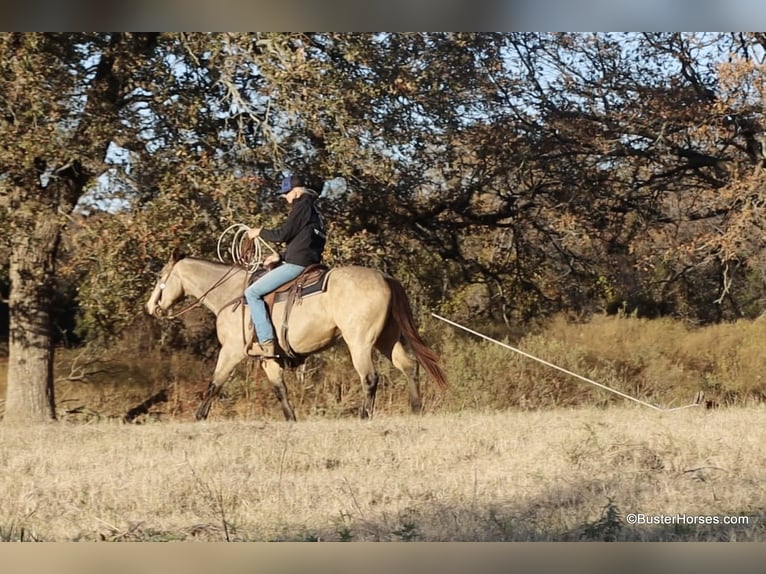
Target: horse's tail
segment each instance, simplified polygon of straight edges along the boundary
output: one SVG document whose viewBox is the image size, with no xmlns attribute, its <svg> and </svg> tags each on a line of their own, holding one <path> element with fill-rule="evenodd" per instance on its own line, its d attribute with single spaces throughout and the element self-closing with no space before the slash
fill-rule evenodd
<svg viewBox="0 0 766 574">
<path fill-rule="evenodd" d="M 389 276 L 385 276 L 391 291 L 392 296 L 391 307 L 391 316 L 396 322 L 415 353 L 417 359 L 441 389 L 446 389 L 447 385 L 446 377 L 439 364 L 439 359 L 435 352 L 428 347 L 420 336 L 414 323 L 413 315 L 410 303 L 404 288 L 398 280 Z"/>
</svg>

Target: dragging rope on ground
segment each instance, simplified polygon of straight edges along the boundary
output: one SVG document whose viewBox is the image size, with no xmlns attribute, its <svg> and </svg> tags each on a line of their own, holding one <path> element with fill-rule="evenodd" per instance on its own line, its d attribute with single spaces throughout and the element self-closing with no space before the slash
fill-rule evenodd
<svg viewBox="0 0 766 574">
<path fill-rule="evenodd" d="M 676 411 L 701 405 L 701 396 L 698 395 L 694 403 L 683 406 L 671 408 L 667 408 L 655 405 L 641 400 L 575 373 L 516 348 L 496 340 L 488 336 L 468 328 L 455 322 L 440 316 L 434 313 L 430 313 L 436 318 L 449 324 L 510 350 L 583 381 L 642 405 L 657 411 L 667 412 Z"/>
</svg>

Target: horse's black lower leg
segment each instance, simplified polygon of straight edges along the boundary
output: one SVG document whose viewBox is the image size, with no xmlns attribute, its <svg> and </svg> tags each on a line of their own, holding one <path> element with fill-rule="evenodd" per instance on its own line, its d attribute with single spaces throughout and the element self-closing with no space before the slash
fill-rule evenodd
<svg viewBox="0 0 766 574">
<path fill-rule="evenodd" d="M 410 396 L 410 406 L 412 414 L 421 414 L 423 411 L 421 398 L 420 400 L 419 394 L 418 396 Z"/>
<path fill-rule="evenodd" d="M 296 417 L 287 397 L 287 392 L 284 383 L 280 385 L 273 385 L 273 391 L 275 395 L 280 403 L 284 416 L 287 421 L 296 422 Z"/>
<path fill-rule="evenodd" d="M 272 385 L 272 389 L 276 397 L 279 402 L 286 420 L 289 421 L 296 421 L 296 417 L 288 398 L 287 388 L 284 382 L 284 363 L 276 360 L 268 359 L 263 361 L 261 365 L 266 374 L 268 379 Z"/>
<path fill-rule="evenodd" d="M 365 391 L 365 396 L 364 403 L 359 414 L 361 419 L 367 419 L 372 417 L 374 409 L 376 394 L 379 378 L 378 374 L 375 372 L 371 372 L 366 375 L 363 383 Z"/>
<path fill-rule="evenodd" d="M 220 391 L 221 387 L 211 382 L 205 392 L 202 401 L 195 414 L 197 420 L 205 420 L 209 413 L 213 401 Z"/>
<path fill-rule="evenodd" d="M 422 402 L 420 394 L 419 375 L 419 370 L 418 363 L 415 363 L 409 375 L 410 405 L 411 410 L 414 414 L 418 414 L 422 412 Z"/>
</svg>

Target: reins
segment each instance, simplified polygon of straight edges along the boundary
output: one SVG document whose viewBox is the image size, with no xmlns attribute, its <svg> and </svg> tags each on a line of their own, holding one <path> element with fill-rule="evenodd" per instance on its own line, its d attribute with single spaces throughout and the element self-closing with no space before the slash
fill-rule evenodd
<svg viewBox="0 0 766 574">
<path fill-rule="evenodd" d="M 236 265 L 232 265 L 222 277 L 220 278 L 195 301 L 175 313 L 166 316 L 167 319 L 174 319 L 202 305 L 208 294 L 218 287 L 229 278 L 231 274 L 242 268 Z"/>
<path fill-rule="evenodd" d="M 207 295 L 228 279 L 230 275 L 238 269 L 244 269 L 246 272 L 243 290 L 247 287 L 248 279 L 262 264 L 262 246 L 266 246 L 273 254 L 277 253 L 269 244 L 259 237 L 254 241 L 247 237 L 248 226 L 238 223 L 230 226 L 220 234 L 217 245 L 217 254 L 220 262 L 225 263 L 222 251 L 226 237 L 229 233 L 233 232 L 233 237 L 229 246 L 229 252 L 232 262 L 228 271 L 209 288 L 196 300 L 175 313 L 166 315 L 165 319 L 175 319 L 203 304 Z M 247 345 L 246 318 L 245 309 L 243 304 L 242 309 L 242 328 L 243 344 Z M 239 302 L 241 298 L 237 298 L 226 304 L 223 308 Z"/>
<path fill-rule="evenodd" d="M 166 316 L 169 319 L 174 319 L 200 306 L 204 301 L 207 295 L 224 282 L 232 272 L 239 268 L 243 268 L 251 275 L 261 264 L 262 259 L 261 250 L 261 245 L 265 245 L 274 252 L 273 248 L 261 239 L 257 237 L 258 241 L 252 241 L 247 236 L 248 226 L 238 223 L 230 226 L 219 235 L 217 246 L 217 253 L 219 261 L 225 263 L 222 250 L 226 236 L 233 231 L 233 236 L 228 250 L 232 260 L 230 269 L 195 301 L 177 312 Z M 247 275 L 246 275 L 244 287 L 247 287 Z M 243 326 L 243 337 L 247 337 Z"/>
</svg>

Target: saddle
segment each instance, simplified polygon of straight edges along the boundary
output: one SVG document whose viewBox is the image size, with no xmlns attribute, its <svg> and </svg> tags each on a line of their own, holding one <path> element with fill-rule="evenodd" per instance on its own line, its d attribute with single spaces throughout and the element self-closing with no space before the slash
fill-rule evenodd
<svg viewBox="0 0 766 574">
<path fill-rule="evenodd" d="M 326 289 L 329 268 L 322 264 L 314 264 L 308 266 L 294 279 L 284 284 L 264 297 L 264 301 L 270 314 L 274 304 L 287 299 L 289 308 L 296 301 L 313 294 L 324 292 Z"/>
<path fill-rule="evenodd" d="M 288 341 L 288 320 L 295 302 L 299 303 L 306 297 L 326 291 L 330 268 L 322 264 L 308 265 L 295 279 L 289 281 L 263 297 L 269 316 L 273 319 L 273 308 L 276 303 L 286 300 L 281 331 L 282 338 L 284 342 L 283 349 L 286 355 L 292 359 L 297 359 L 298 355 L 291 348 Z M 251 279 L 251 283 L 259 277 L 255 274 Z"/>
</svg>

